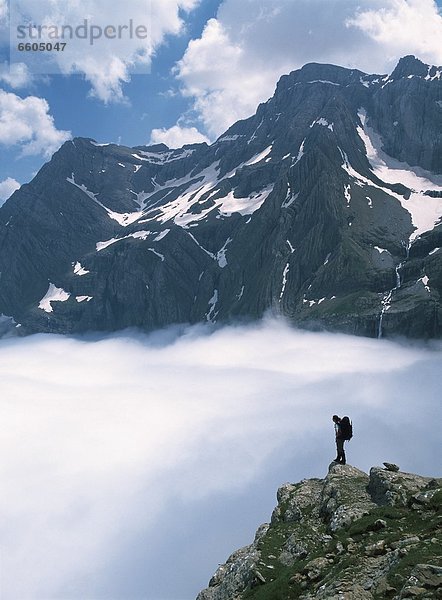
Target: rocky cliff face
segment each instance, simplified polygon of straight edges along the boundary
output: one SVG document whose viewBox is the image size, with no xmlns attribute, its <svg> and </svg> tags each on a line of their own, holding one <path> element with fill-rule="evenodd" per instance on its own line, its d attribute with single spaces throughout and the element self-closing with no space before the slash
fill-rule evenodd
<svg viewBox="0 0 442 600">
<path fill-rule="evenodd" d="M 302 600 L 346 600 L 422 598 L 442 598 L 442 513 L 442 480 L 429 478 L 393 470 L 396 465 L 372 468 L 369 475 L 351 466 L 332 463 L 325 479 L 312 479 L 282 486 L 277 493 L 278 503 L 269 522 L 260 527 L 252 544 L 233 553 L 225 563 L 219 567 L 206 589 L 198 595 L 197 600 L 287 600 L 292 598 Z"/>
<path fill-rule="evenodd" d="M 255 115 L 234 125 L 212 145 L 198 144 L 172 150 L 163 145 L 129 148 L 78 138 L 66 143 L 29 183 L 13 194 L 0 211 L 0 312 L 12 318 L 21 331 L 78 332 L 88 330 L 113 330 L 130 326 L 152 329 L 179 322 L 196 323 L 260 318 L 268 309 L 306 327 L 331 329 L 372 336 L 407 335 L 417 337 L 440 337 L 442 330 L 442 68 L 428 66 L 413 57 L 403 58 L 390 76 L 371 75 L 330 65 L 310 64 L 281 78 L 272 99 L 259 106 Z"/>
</svg>

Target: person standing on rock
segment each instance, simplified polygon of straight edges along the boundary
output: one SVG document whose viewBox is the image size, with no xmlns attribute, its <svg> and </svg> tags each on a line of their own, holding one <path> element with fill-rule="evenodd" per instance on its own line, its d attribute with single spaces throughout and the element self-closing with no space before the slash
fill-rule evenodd
<svg viewBox="0 0 442 600">
<path fill-rule="evenodd" d="M 337 451 L 337 456 L 334 462 L 344 465 L 346 464 L 346 458 L 344 448 L 345 437 L 344 437 L 341 424 L 341 418 L 337 415 L 333 415 L 332 419 L 334 423 L 335 429 L 335 435 Z"/>
</svg>

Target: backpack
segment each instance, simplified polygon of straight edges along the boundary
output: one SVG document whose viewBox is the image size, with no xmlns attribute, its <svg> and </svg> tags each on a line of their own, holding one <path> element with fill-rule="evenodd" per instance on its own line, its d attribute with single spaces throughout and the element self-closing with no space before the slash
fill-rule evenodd
<svg viewBox="0 0 442 600">
<path fill-rule="evenodd" d="M 352 438 L 353 434 L 352 424 L 348 416 L 345 416 L 341 419 L 340 426 L 341 435 L 343 439 L 348 441 Z"/>
</svg>

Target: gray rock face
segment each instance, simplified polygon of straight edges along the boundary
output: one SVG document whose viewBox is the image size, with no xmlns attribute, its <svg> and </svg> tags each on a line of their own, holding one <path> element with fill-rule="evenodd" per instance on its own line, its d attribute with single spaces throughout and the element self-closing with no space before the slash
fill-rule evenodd
<svg viewBox="0 0 442 600">
<path fill-rule="evenodd" d="M 265 581 L 258 568 L 260 553 L 258 549 L 258 543 L 266 533 L 269 525 L 265 524 L 258 529 L 253 544 L 236 551 L 229 557 L 226 563 L 220 566 L 212 578 L 209 583 L 209 587 L 198 594 L 197 600 L 223 600 L 227 598 L 233 600 L 250 585 L 256 585 Z"/>
<path fill-rule="evenodd" d="M 395 472 L 399 471 L 399 466 L 393 463 L 385 462 L 383 463 L 386 469 L 386 470 Z"/>
<path fill-rule="evenodd" d="M 422 477 L 412 474 L 397 472 L 384 469 L 380 467 L 373 467 L 370 471 L 370 477 L 368 489 L 375 502 L 381 505 L 402 506 L 406 506 L 413 495 L 418 493 L 429 485 L 431 478 Z"/>
<path fill-rule="evenodd" d="M 224 565 L 220 566 L 207 589 L 199 593 L 198 600 L 241 600 L 257 598 L 281 598 L 305 600 L 372 599 L 391 598 L 395 600 L 414 597 L 439 598 L 442 581 L 442 568 L 440 564 L 440 515 L 442 496 L 442 480 L 373 467 L 369 475 L 349 465 L 333 465 L 324 479 L 304 480 L 296 484 L 284 484 L 277 492 L 278 505 L 273 512 L 271 523 L 260 528 L 252 545 L 233 554 Z"/>
<path fill-rule="evenodd" d="M 418 564 L 413 570 L 411 575 L 402 589 L 400 595 L 400 599 L 418 597 L 425 598 L 440 597 L 440 592 L 442 588 L 442 566 L 423 564 Z"/>
<path fill-rule="evenodd" d="M 281 522 L 295 522 L 300 520 L 302 516 L 301 508 L 297 494 L 293 494 L 296 490 L 295 486 L 288 484 L 286 484 L 280 488 L 279 487 L 277 494 L 278 504 L 273 513 L 271 521 L 272 523 Z"/>
<path fill-rule="evenodd" d="M 29 184 L 22 186 L 0 209 L 0 313 L 12 318 L 7 328 L 27 333 L 39 331 L 70 332 L 119 329 L 131 326 L 152 329 L 176 323 L 227 322 L 233 319 L 256 319 L 269 310 L 305 327 L 327 329 L 372 336 L 401 334 L 413 337 L 440 337 L 442 330 L 442 226 L 423 216 L 430 202 L 432 214 L 442 212 L 442 69 L 425 65 L 413 57 L 405 57 L 390 76 L 371 75 L 330 65 L 311 64 L 280 78 L 274 96 L 257 108 L 256 114 L 231 126 L 213 145 L 195 144 L 172 150 L 163 145 L 129 148 L 78 138 L 64 144 Z M 370 144 L 378 149 L 374 163 Z M 417 222 L 420 235 L 412 237 Z M 381 172 L 374 165 L 384 161 Z"/>
<path fill-rule="evenodd" d="M 323 485 L 320 512 L 328 523 L 331 531 L 335 532 L 343 527 L 347 527 L 354 521 L 369 513 L 374 508 L 374 504 L 367 490 L 369 479 L 365 473 L 349 465 L 342 465 L 336 464 L 331 467 Z"/>
<path fill-rule="evenodd" d="M 375 127 L 382 127 L 384 148 L 387 153 L 411 165 L 418 165 L 425 169 L 438 173 L 442 173 L 442 112 L 439 105 L 441 76 L 442 68 L 426 65 L 413 56 L 408 56 L 401 59 L 395 70 L 373 97 L 373 123 Z M 433 123 L 432 129 L 426 127 L 422 114 L 427 111 Z M 437 81 L 440 85 L 427 87 L 426 82 Z"/>
</svg>

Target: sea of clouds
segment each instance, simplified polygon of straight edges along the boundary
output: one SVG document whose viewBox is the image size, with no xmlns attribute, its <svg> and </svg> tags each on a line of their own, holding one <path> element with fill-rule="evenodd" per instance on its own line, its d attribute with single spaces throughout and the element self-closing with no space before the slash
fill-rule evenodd
<svg viewBox="0 0 442 600">
<path fill-rule="evenodd" d="M 403 470 L 440 477 L 440 400 L 441 344 L 420 345 L 339 335 L 295 331 L 282 321 L 267 320 L 255 325 L 219 328 L 199 327 L 172 329 L 149 335 L 129 331 L 111 336 L 72 338 L 50 335 L 0 340 L 1 397 L 0 470 L 0 595 L 3 600 L 192 600 L 217 568 L 233 550 L 252 541 L 256 528 L 270 517 L 278 485 L 310 477 L 323 477 L 335 453 L 332 414 L 349 414 L 353 420 L 355 434 L 347 449 L 348 463 L 365 470 L 384 461 L 396 462 Z"/>
</svg>

